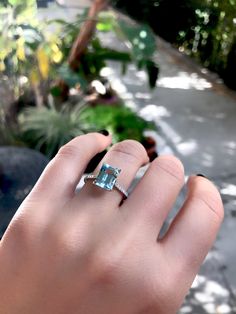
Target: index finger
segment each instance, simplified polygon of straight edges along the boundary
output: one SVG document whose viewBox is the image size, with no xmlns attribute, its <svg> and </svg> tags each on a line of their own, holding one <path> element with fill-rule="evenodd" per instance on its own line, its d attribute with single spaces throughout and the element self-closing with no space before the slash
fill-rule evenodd
<svg viewBox="0 0 236 314">
<path fill-rule="evenodd" d="M 61 204 L 66 202 L 73 197 L 75 189 L 83 174 L 90 160 L 98 153 L 103 151 L 108 146 L 111 144 L 111 136 L 105 136 L 99 133 L 90 133 L 75 138 L 65 145 L 61 147 L 56 156 L 49 162 L 35 186 L 27 198 L 40 198 L 41 202 L 45 200 L 55 205 Z"/>
</svg>

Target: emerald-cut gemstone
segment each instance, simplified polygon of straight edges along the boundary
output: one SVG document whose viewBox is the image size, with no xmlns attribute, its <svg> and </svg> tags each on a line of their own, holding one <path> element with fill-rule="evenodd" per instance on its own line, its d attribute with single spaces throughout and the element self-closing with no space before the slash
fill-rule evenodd
<svg viewBox="0 0 236 314">
<path fill-rule="evenodd" d="M 121 171 L 122 170 L 118 168 L 114 168 L 107 164 L 103 164 L 99 173 L 97 177 L 93 183 L 99 187 L 110 191 L 112 190 L 116 182 L 117 178 Z"/>
</svg>

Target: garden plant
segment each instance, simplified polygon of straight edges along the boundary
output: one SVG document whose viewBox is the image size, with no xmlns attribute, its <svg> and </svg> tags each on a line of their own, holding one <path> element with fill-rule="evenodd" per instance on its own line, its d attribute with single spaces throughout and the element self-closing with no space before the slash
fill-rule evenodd
<svg viewBox="0 0 236 314">
<path fill-rule="evenodd" d="M 147 74 L 147 82 L 151 89 L 155 87 L 158 74 L 158 65 L 154 62 L 155 44 L 155 38 L 149 26 L 133 24 L 119 20 L 114 12 L 106 9 L 107 2 L 98 0 L 93 2 L 90 8 L 79 15 L 72 21 L 57 19 L 42 22 L 38 21 L 36 13 L 36 3 L 32 0 L 28 1 L 8 0 L 0 4 L 1 25 L 0 44 L 1 49 L 0 58 L 0 78 L 3 82 L 7 82 L 8 90 L 12 97 L 10 102 L 1 104 L 0 110 L 1 128 L 1 144 L 7 145 L 11 144 L 31 147 L 39 150 L 51 158 L 60 147 L 75 136 L 89 131 L 93 131 L 103 126 L 115 132 L 114 139 L 120 140 L 128 137 L 142 140 L 144 128 L 154 128 L 151 124 L 144 121 L 133 112 L 125 107 L 123 103 L 111 88 L 107 88 L 108 84 L 100 75 L 101 70 L 106 66 L 108 60 L 118 61 L 121 65 L 121 73 L 125 74 L 128 63 L 136 63 L 137 70 L 144 69 Z M 104 46 L 100 38 L 103 32 L 112 32 L 126 42 L 130 48 L 123 51 Z M 100 113 L 99 119 L 94 119 L 94 112 L 98 113 L 102 109 L 107 117 L 106 126 Z M 106 90 L 100 94 L 93 86 L 94 81 L 98 82 Z M 109 107 L 102 106 L 103 102 Z M 128 119 L 122 119 L 129 115 Z"/>
</svg>

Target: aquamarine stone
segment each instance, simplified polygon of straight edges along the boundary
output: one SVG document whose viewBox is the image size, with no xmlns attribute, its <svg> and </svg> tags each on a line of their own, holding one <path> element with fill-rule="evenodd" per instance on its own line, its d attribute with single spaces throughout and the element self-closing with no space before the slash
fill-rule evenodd
<svg viewBox="0 0 236 314">
<path fill-rule="evenodd" d="M 112 190 L 116 182 L 117 178 L 121 171 L 122 170 L 118 168 L 114 168 L 107 164 L 103 164 L 99 173 L 97 177 L 93 183 L 99 187 L 110 191 Z"/>
</svg>

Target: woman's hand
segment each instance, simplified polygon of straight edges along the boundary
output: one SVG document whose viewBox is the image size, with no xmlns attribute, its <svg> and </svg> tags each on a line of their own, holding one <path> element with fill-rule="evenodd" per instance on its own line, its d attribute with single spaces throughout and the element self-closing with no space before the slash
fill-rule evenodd
<svg viewBox="0 0 236 314">
<path fill-rule="evenodd" d="M 178 310 L 203 260 L 213 243 L 223 218 L 223 208 L 220 196 L 214 185 L 205 178 L 194 176 L 189 179 L 187 198 L 181 210 L 163 239 L 157 240 L 158 234 L 184 183 L 184 171 L 181 162 L 172 156 L 161 156 L 151 163 L 147 172 L 128 198 L 121 206 L 122 195 L 116 190 L 109 192 L 95 186 L 91 182 L 87 182 L 80 192 L 75 195 L 74 191 L 90 159 L 111 144 L 111 137 L 96 133 L 92 133 L 74 139 L 60 150 L 54 159 L 48 165 L 32 191 L 19 208 L 0 243 L 0 314 L 172 314 Z M 136 141 L 125 141 L 113 146 L 101 162 L 123 169 L 118 179 L 120 184 L 128 189 L 138 169 L 149 161 L 144 148 Z M 96 172 L 100 169 L 101 163 Z"/>
</svg>

